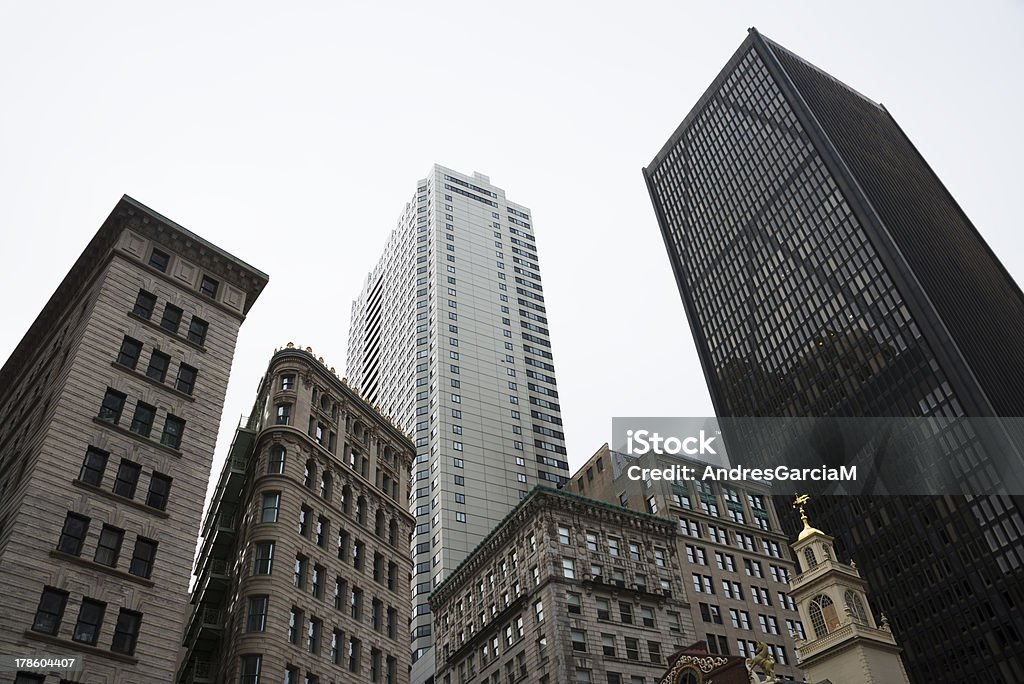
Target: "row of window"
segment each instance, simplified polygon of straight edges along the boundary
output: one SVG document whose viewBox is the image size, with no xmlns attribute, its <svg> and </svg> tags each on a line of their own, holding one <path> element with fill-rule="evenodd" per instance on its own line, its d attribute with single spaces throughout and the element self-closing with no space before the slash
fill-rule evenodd
<svg viewBox="0 0 1024 684">
<path fill-rule="evenodd" d="M 707 550 L 703 547 L 686 543 L 685 547 L 687 559 L 691 564 L 708 566 Z M 765 577 L 763 566 L 760 561 L 744 558 L 742 561 L 746 575 L 760 579 Z M 714 555 L 719 569 L 731 572 L 736 572 L 735 556 L 716 551 Z M 789 573 L 786 567 L 769 564 L 769 571 L 773 580 L 779 583 L 789 584 Z"/>
<path fill-rule="evenodd" d="M 91 518 L 68 511 L 56 547 L 59 552 L 81 557 L 91 522 Z M 98 538 L 93 559 L 96 563 L 116 569 L 120 556 L 125 534 L 125 530 L 104 523 Z M 155 540 L 137 536 L 133 553 L 128 568 L 128 573 L 144 578 L 149 578 L 152 571 L 158 544 Z"/>
<path fill-rule="evenodd" d="M 738 548 L 745 551 L 754 552 L 758 550 L 755 537 L 749 534 L 737 531 L 731 531 L 722 526 L 709 524 L 705 525 L 697 520 L 681 516 L 679 516 L 679 531 L 684 535 L 699 539 L 704 538 L 703 530 L 706 526 L 707 538 L 716 543 L 726 545 L 730 544 L 730 535 L 734 541 L 734 545 Z M 760 549 L 765 555 L 776 558 L 785 558 L 780 544 L 774 540 L 762 539 Z"/>
<path fill-rule="evenodd" d="M 91 445 L 87 449 L 79 476 L 79 481 L 98 487 L 102 486 L 110 454 L 105 451 Z M 114 494 L 130 499 L 134 499 L 142 470 L 142 466 L 125 458 L 121 458 L 112 488 Z M 173 478 L 155 471 L 151 475 L 144 505 L 165 511 Z"/>
<path fill-rule="evenodd" d="M 59 635 L 69 597 L 69 592 L 48 586 L 43 589 L 31 629 L 37 632 L 55 636 Z M 107 603 L 86 597 L 81 602 L 77 619 L 71 635 L 73 641 L 92 646 L 97 646 L 107 611 Z M 135 651 L 137 638 L 143 616 L 141 613 L 121 608 L 118 614 L 110 647 L 111 652 L 133 655 Z"/>
<path fill-rule="evenodd" d="M 105 393 L 98 415 L 98 419 L 115 425 L 119 425 L 127 398 L 126 394 L 108 387 Z M 157 407 L 138 401 L 129 427 L 130 431 L 144 438 L 149 438 L 156 418 Z M 165 418 L 163 430 L 160 439 L 160 444 L 175 449 L 180 449 L 186 420 L 168 413 Z"/>
<path fill-rule="evenodd" d="M 135 371 L 143 348 L 143 343 L 125 335 L 117 357 L 117 364 Z M 151 353 L 149 363 L 145 371 L 145 376 L 161 384 L 165 382 L 171 359 L 169 355 L 154 349 Z M 199 370 L 181 361 L 174 385 L 175 389 L 189 395 L 193 394 Z"/>
<path fill-rule="evenodd" d="M 140 289 L 131 312 L 136 316 L 151 322 L 158 298 L 155 294 Z M 167 302 L 158 326 L 173 335 L 178 335 L 183 315 L 183 310 Z M 184 336 L 187 341 L 197 346 L 201 346 L 205 343 L 209 324 L 204 320 L 193 315 Z"/>
<path fill-rule="evenodd" d="M 332 635 L 330 659 L 333 664 L 345 666 L 351 673 L 361 673 L 362 646 L 361 641 L 355 637 L 350 637 L 346 640 L 342 632 L 336 629 Z M 384 656 L 379 649 L 373 648 L 370 655 L 369 681 L 374 683 L 393 684 L 397 681 L 397 659 L 392 656 Z M 282 681 L 279 677 L 270 677 L 264 671 L 262 654 L 241 655 L 240 662 L 240 684 L 257 684 Z M 299 667 L 289 664 L 285 668 L 283 676 L 283 684 L 320 684 L 320 676 L 308 671 L 303 675 Z"/>
</svg>

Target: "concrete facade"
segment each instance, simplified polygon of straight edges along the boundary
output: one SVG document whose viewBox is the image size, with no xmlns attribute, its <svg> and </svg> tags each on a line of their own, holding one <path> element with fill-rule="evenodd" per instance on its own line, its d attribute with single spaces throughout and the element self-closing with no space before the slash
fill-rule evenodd
<svg viewBox="0 0 1024 684">
<path fill-rule="evenodd" d="M 662 519 L 549 488 L 536 487 L 430 597 L 436 618 L 437 681 L 446 684 L 529 682 L 543 684 L 572 681 L 617 684 L 650 684 L 659 680 L 668 666 L 669 656 L 693 641 L 694 629 L 683 594 L 680 565 L 675 552 L 675 524 Z"/>
<path fill-rule="evenodd" d="M 409 475 L 415 451 L 410 439 L 371 407 L 308 348 L 301 350 L 289 345 L 273 354 L 249 420 L 239 427 L 207 515 L 192 598 L 192 613 L 184 634 L 185 655 L 178 675 L 178 682 L 275 682 L 325 684 L 357 681 L 408 684 L 410 663 L 406 638 L 410 612 L 407 590 L 411 563 L 407 549 L 414 521 L 407 509 Z"/>
<path fill-rule="evenodd" d="M 682 464 L 703 468 L 705 464 L 697 460 L 651 454 L 635 458 L 610 450 L 606 443 L 574 474 L 568 488 L 572 492 L 669 519 L 678 526 L 677 552 L 692 622 L 697 628 L 695 640 L 704 640 L 711 655 L 751 657 L 757 640 L 764 641 L 772 652 L 780 679 L 802 680 L 802 671 L 796 667 L 795 644 L 791 631 L 802 636 L 805 627 L 789 593 L 789 581 L 796 569 L 787 548 L 788 540 L 780 530 L 780 521 L 765 487 L 740 486 L 647 479 L 631 480 L 626 471 L 631 466 L 659 470 Z"/>
<path fill-rule="evenodd" d="M 410 633 L 415 683 L 430 682 L 433 671 L 432 622 L 427 596 L 537 483 L 555 485 L 566 482 L 568 466 L 546 314 L 530 209 L 507 199 L 504 191 L 481 174 L 467 175 L 435 165 L 428 177 L 419 182 L 365 287 L 353 304 L 347 368 L 349 382 L 415 437 L 417 454 L 410 511 L 417 517 L 414 536 L 413 621 Z"/>
<path fill-rule="evenodd" d="M 19 682 L 143 683 L 172 680 L 178 657 L 178 640 L 166 636 L 181 633 L 187 613 L 188 579 L 238 328 L 267 281 L 267 276 L 126 196 L 121 199 L 0 372 L 4 395 L 0 402 L 0 568 L 5 590 L 0 595 L 0 651 L 6 654 L 83 656 L 85 670 L 68 676 L 21 673 Z M 0 673 L 0 681 L 13 681 L 11 673 Z"/>
</svg>

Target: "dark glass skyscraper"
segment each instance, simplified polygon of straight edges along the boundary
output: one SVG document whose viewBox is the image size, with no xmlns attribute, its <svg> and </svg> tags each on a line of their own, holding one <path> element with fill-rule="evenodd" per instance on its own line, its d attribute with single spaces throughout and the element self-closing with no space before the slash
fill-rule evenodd
<svg viewBox="0 0 1024 684">
<path fill-rule="evenodd" d="M 718 415 L 725 416 L 1024 416 L 1024 295 L 887 110 L 753 30 L 644 173 Z M 912 681 L 1024 681 L 1024 661 L 1019 654 L 1024 636 L 1024 524 L 1020 497 L 946 497 L 840 497 L 819 502 L 816 517 L 828 529 L 841 531 L 836 549 L 856 559 L 870 584 L 871 598 L 894 626 Z M 971 482 L 982 492 L 990 485 L 981 473 L 970 473 Z M 977 455 L 974 443 L 963 451 Z"/>
</svg>

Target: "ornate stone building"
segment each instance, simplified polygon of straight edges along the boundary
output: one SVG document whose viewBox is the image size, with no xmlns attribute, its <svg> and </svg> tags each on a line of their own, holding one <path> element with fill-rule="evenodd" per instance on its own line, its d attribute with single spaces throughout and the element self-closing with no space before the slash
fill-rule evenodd
<svg viewBox="0 0 1024 684">
<path fill-rule="evenodd" d="M 178 675 L 179 683 L 218 682 L 316 684 L 351 682 L 408 683 L 410 663 L 407 635 L 410 612 L 408 588 L 411 566 L 409 547 L 414 517 L 407 512 L 408 488 L 414 448 L 409 438 L 368 404 L 307 348 L 302 351 L 289 345 L 272 356 L 251 416 L 237 431 L 208 512 L 195 571 L 192 612 L 184 633 L 184 655 Z"/>
<path fill-rule="evenodd" d="M 802 672 L 796 667 L 794 635 L 803 636 L 805 627 L 789 594 L 789 581 L 795 571 L 776 510 L 766 488 L 752 483 L 734 486 L 726 483 L 682 482 L 628 477 L 628 468 L 663 469 L 682 464 L 701 469 L 708 464 L 675 456 L 647 455 L 635 458 L 610 450 L 606 443 L 575 472 L 568 487 L 574 492 L 670 519 L 679 526 L 676 546 L 692 620 L 697 629 L 691 641 L 704 640 L 710 655 L 752 657 L 757 641 L 764 641 L 776 663 L 776 672 L 780 679 L 802 680 Z"/>
<path fill-rule="evenodd" d="M 188 580 L 238 329 L 268 280 L 266 275 L 128 197 L 122 197 L 0 371 L 0 578 L 0 653 L 23 656 L 74 655 L 85 660 L 86 669 L 67 672 L 22 671 L 13 676 L 19 684 L 70 682 L 136 684 L 172 681 L 177 663 L 179 634 L 187 616 Z"/>
<path fill-rule="evenodd" d="M 694 631 L 685 600 L 675 544 L 675 524 L 657 517 L 545 487 L 536 487 L 480 544 L 431 596 L 431 606 L 436 619 L 437 681 L 446 684 L 531 682 L 541 684 L 584 682 L 616 684 L 654 684 L 665 672 L 668 657 L 692 641 Z"/>
</svg>

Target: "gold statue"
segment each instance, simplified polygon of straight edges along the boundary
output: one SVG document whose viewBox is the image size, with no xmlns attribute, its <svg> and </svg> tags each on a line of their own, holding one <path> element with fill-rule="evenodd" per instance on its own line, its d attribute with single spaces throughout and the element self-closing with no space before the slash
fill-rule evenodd
<svg viewBox="0 0 1024 684">
<path fill-rule="evenodd" d="M 775 660 L 770 654 L 767 644 L 762 641 L 756 641 L 756 647 L 755 656 L 748 661 L 747 666 L 747 670 L 753 681 L 756 676 L 755 669 L 759 666 L 766 679 L 760 681 L 763 684 L 771 684 L 777 681 L 774 671 Z"/>
</svg>

